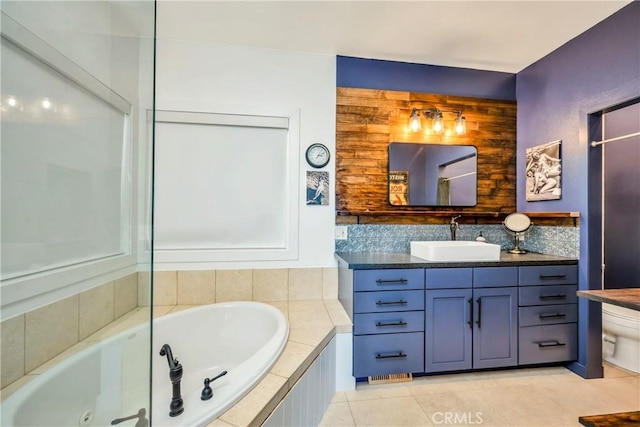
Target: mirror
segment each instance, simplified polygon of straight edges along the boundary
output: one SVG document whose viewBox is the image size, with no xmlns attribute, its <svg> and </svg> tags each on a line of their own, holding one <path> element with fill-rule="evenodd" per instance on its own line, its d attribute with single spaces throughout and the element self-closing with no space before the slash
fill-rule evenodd
<svg viewBox="0 0 640 427">
<path fill-rule="evenodd" d="M 470 145 L 449 145 L 393 142 L 389 144 L 388 183 L 388 199 L 390 204 L 394 206 L 475 206 L 477 202 L 477 149 Z"/>
<path fill-rule="evenodd" d="M 508 251 L 509 253 L 518 254 L 522 254 L 527 253 L 527 251 L 519 247 L 520 240 L 528 233 L 532 225 L 530 218 L 526 215 L 522 213 L 513 213 L 508 215 L 503 222 L 503 227 L 507 233 L 514 237 L 514 248 Z"/>
</svg>

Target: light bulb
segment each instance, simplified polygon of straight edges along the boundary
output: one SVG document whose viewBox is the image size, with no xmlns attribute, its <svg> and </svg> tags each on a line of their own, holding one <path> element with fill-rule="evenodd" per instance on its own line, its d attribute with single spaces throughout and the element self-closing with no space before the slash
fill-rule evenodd
<svg viewBox="0 0 640 427">
<path fill-rule="evenodd" d="M 443 118 L 441 112 L 436 112 L 433 121 L 433 126 L 432 126 L 434 133 L 438 134 L 442 133 L 444 129 Z"/>
<path fill-rule="evenodd" d="M 461 135 L 465 134 L 466 132 L 466 121 L 465 117 L 460 114 L 459 114 L 455 121 L 455 130 L 456 134 Z"/>
<path fill-rule="evenodd" d="M 410 117 L 410 127 L 411 131 L 416 132 L 420 130 L 421 128 L 421 123 L 419 115 L 419 113 L 417 110 L 413 110 Z"/>
<path fill-rule="evenodd" d="M 17 106 L 17 99 L 14 97 L 12 96 L 8 97 L 8 98 L 7 102 L 9 106 L 13 107 Z"/>
<path fill-rule="evenodd" d="M 41 104 L 44 109 L 48 109 L 51 108 L 51 102 L 48 98 L 44 98 L 41 103 Z"/>
</svg>

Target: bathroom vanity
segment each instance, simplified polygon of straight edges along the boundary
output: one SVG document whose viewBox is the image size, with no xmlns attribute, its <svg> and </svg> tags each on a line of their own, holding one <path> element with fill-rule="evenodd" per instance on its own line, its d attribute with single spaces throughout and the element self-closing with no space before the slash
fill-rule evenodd
<svg viewBox="0 0 640 427">
<path fill-rule="evenodd" d="M 577 359 L 577 260 L 531 253 L 515 255 L 501 252 L 500 261 L 432 262 L 403 253 L 350 252 L 335 254 L 339 264 L 339 298 L 353 322 L 353 375 L 357 378 L 410 372 L 418 374 L 542 364 L 571 361 Z"/>
</svg>

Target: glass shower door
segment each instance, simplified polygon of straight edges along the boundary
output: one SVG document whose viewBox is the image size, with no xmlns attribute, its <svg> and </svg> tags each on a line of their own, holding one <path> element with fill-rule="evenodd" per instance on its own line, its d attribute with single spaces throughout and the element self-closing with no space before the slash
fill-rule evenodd
<svg viewBox="0 0 640 427">
<path fill-rule="evenodd" d="M 134 419 L 148 419 L 151 412 L 150 367 L 152 263 L 151 240 L 152 135 L 148 112 L 153 110 L 155 5 L 153 1 L 4 1 L 0 3 L 1 26 L 0 146 L 1 152 L 1 281 L 0 285 L 2 418 L 1 425 L 28 425 L 33 426 L 135 424 Z"/>
</svg>

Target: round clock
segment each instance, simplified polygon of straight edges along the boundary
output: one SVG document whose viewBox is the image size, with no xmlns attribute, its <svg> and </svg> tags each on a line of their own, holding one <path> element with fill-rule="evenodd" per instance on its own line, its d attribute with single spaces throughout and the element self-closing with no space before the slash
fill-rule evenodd
<svg viewBox="0 0 640 427">
<path fill-rule="evenodd" d="M 309 165 L 315 168 L 321 168 L 325 166 L 329 163 L 330 157 L 330 153 L 328 148 L 324 145 L 320 143 L 314 143 L 307 148 L 306 153 L 306 159 Z"/>
</svg>

